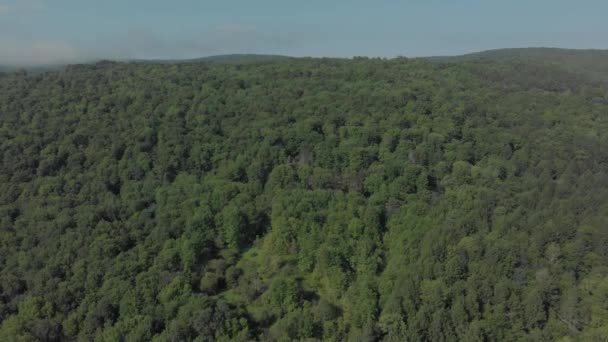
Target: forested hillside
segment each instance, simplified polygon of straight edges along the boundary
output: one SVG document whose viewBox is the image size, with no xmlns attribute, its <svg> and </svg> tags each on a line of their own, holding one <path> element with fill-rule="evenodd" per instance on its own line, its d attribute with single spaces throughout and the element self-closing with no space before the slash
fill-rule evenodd
<svg viewBox="0 0 608 342">
<path fill-rule="evenodd" d="M 450 61 L 478 61 L 476 62 L 516 61 L 528 63 L 534 63 L 553 66 L 579 74 L 591 80 L 597 81 L 608 82 L 608 50 L 581 50 L 550 48 L 513 48 L 511 49 L 500 49 L 485 51 L 458 56 L 444 57 L 432 57 L 433 60 Z"/>
<path fill-rule="evenodd" d="M 518 60 L 330 59 L 297 58 L 241 63 L 102 63 L 70 66 L 61 71 L 30 75 L 23 73 L 0 74 L 0 341 L 294 341 L 606 341 L 608 326 L 608 86 L 600 80 L 555 65 Z"/>
</svg>

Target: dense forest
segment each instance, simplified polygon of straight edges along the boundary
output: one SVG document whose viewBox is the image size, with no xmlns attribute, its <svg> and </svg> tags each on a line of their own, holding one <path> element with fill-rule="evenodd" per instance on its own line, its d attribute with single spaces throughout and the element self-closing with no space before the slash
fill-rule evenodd
<svg viewBox="0 0 608 342">
<path fill-rule="evenodd" d="M 9 341 L 469 341 L 608 341 L 608 84 L 598 71 L 593 78 L 573 66 L 524 57 L 494 58 L 442 59 L 386 59 L 270 58 L 226 63 L 199 61 L 181 63 L 101 62 L 41 73 L 0 73 L 0 341 Z"/>
</svg>

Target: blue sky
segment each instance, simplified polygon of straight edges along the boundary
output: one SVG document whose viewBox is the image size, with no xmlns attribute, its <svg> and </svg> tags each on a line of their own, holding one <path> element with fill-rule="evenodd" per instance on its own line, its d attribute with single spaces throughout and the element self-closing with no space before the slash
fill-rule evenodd
<svg viewBox="0 0 608 342">
<path fill-rule="evenodd" d="M 333 56 L 337 57 L 368 56 L 394 57 L 399 55 L 408 56 L 451 55 L 496 48 L 542 46 L 572 48 L 608 48 L 608 0 L 512 0 L 508 1 L 486 0 L 433 0 L 391 1 L 327 0 L 239 1 L 233 0 L 209 1 L 176 0 L 170 1 L 148 0 L 0 0 L 0 64 L 32 64 L 82 61 L 103 58 L 121 59 L 138 58 L 187 58 L 230 53 L 262 53 L 298 56 Z"/>
</svg>

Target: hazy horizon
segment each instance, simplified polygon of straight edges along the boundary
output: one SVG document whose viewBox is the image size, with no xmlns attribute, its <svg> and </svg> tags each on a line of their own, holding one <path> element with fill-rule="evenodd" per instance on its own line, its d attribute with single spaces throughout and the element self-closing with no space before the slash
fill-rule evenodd
<svg viewBox="0 0 608 342">
<path fill-rule="evenodd" d="M 329 5 L 320 1 L 288 4 L 276 0 L 257 3 L 234 1 L 219 3 L 187 1 L 166 2 L 160 1 L 132 1 L 128 3 L 112 0 L 94 4 L 85 1 L 61 0 L 52 3 L 47 0 L 0 0 L 0 65 L 29 66 L 85 62 L 103 59 L 121 60 L 140 59 L 186 59 L 228 54 L 272 54 L 299 57 L 343 57 L 364 56 L 389 58 L 398 56 L 417 57 L 458 55 L 501 48 L 547 47 L 575 49 L 608 49 L 608 25 L 602 16 L 608 9 L 608 3 L 593 1 L 570 2 L 545 0 L 529 3 L 519 0 L 508 3 L 492 4 L 476 0 L 468 0 L 457 3 L 438 2 L 412 3 L 389 1 L 374 4 L 361 1 L 337 1 Z"/>
</svg>

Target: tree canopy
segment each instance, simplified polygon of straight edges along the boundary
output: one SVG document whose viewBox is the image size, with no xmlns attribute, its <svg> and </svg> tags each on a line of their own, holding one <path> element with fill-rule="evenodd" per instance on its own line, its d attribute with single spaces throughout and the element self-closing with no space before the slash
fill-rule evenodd
<svg viewBox="0 0 608 342">
<path fill-rule="evenodd" d="M 0 74 L 0 340 L 5 341 L 247 341 L 251 340 L 514 341 L 605 341 L 608 328 L 608 84 L 554 64 L 523 60 L 330 59 L 293 58 L 224 63 L 197 61 L 175 64 L 101 62 L 30 75 L 25 72 Z"/>
</svg>

